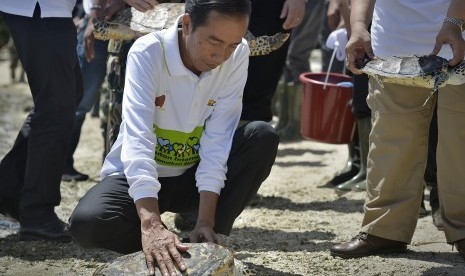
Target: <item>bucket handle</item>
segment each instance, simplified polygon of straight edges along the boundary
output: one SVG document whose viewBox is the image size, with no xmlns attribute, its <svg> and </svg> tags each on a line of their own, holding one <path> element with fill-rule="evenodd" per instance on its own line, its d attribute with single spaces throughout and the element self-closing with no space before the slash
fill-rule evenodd
<svg viewBox="0 0 465 276">
<path fill-rule="evenodd" d="M 333 52 L 331 56 L 327 72 L 326 73 L 323 89 L 324 90 L 326 90 L 327 83 L 329 78 L 329 74 L 330 74 L 333 63 L 338 46 L 339 45 L 335 45 Z"/>
</svg>

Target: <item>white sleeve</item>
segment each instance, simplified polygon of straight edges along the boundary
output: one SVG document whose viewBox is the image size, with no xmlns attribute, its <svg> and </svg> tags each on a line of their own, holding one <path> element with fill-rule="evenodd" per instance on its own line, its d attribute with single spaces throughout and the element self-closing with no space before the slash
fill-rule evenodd
<svg viewBox="0 0 465 276">
<path fill-rule="evenodd" d="M 121 158 L 124 168 L 124 173 L 127 179 L 129 186 L 129 194 L 135 201 L 141 198 L 150 197 L 157 198 L 160 188 L 154 155 L 156 138 L 153 129 L 153 121 L 155 109 L 155 100 L 157 81 L 156 66 L 153 60 L 157 58 L 156 49 L 145 47 L 142 43 L 138 45 L 136 40 L 136 42 L 129 52 L 127 60 L 124 93 L 122 107 L 122 122 L 120 135 L 123 134 L 121 154 Z"/>
</svg>

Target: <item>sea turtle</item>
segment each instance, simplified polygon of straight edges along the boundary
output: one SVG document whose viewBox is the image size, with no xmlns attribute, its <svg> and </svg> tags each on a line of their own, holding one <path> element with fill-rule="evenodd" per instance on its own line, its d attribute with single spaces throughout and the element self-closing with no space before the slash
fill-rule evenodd
<svg viewBox="0 0 465 276">
<path fill-rule="evenodd" d="M 241 262 L 234 258 L 234 253 L 225 247 L 212 243 L 190 243 L 188 252 L 182 253 L 182 255 L 188 270 L 184 273 L 178 272 L 177 275 L 202 276 L 233 276 L 256 275 L 255 271 L 247 267 Z M 98 268 L 93 275 L 96 276 L 147 275 L 148 270 L 145 261 L 144 253 L 140 251 L 135 253 L 130 254 L 119 257 L 112 262 L 104 265 Z M 156 267 L 155 275 L 161 275 L 160 271 Z"/>
<path fill-rule="evenodd" d="M 121 11 L 110 21 L 94 21 L 94 37 L 101 40 L 107 40 L 111 39 L 120 40 L 131 40 L 151 32 L 164 29 L 172 25 L 176 21 L 177 17 L 184 14 L 185 4 L 181 3 L 162 3 L 157 5 L 154 9 L 144 12 L 140 12 L 133 8 L 129 8 Z M 245 37 L 248 42 L 252 56 L 266 55 L 279 48 L 285 43 L 289 36 L 289 33 L 278 33 L 272 36 L 260 36 L 256 37 L 248 30 Z"/>
<path fill-rule="evenodd" d="M 383 87 L 383 83 L 390 83 L 427 88 L 433 89 L 427 100 L 440 88 L 448 84 L 455 85 L 460 85 L 465 83 L 465 60 L 453 67 L 448 67 L 448 60 L 439 56 L 430 55 L 424 56 L 410 55 L 412 56 L 392 56 L 385 59 L 375 59 L 368 62 L 362 69 L 363 72 L 375 78 L 378 83 Z"/>
</svg>

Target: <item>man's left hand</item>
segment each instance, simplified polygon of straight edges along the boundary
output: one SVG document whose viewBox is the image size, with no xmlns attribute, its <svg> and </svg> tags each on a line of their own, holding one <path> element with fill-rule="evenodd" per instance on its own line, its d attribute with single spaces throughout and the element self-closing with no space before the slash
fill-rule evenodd
<svg viewBox="0 0 465 276">
<path fill-rule="evenodd" d="M 453 58 L 449 62 L 449 66 L 454 66 L 460 63 L 464 59 L 465 49 L 465 42 L 459 27 L 453 24 L 446 22 L 444 22 L 442 27 L 437 36 L 435 46 L 431 54 L 436 56 L 440 51 L 443 45 L 446 44 L 450 45 L 453 53 Z"/>
</svg>

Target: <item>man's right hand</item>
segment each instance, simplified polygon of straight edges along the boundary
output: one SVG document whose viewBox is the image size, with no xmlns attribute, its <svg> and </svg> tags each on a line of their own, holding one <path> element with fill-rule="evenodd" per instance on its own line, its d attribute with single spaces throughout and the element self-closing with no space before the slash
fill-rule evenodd
<svg viewBox="0 0 465 276">
<path fill-rule="evenodd" d="M 166 229 L 161 222 L 153 220 L 150 224 L 146 225 L 142 224 L 141 228 L 142 238 L 142 246 L 146 261 L 147 266 L 149 271 L 149 275 L 155 275 L 155 264 L 157 264 L 163 276 L 177 275 L 175 264 L 182 272 L 186 270 L 186 266 L 179 252 L 180 251 L 188 251 L 188 246 L 183 245 L 179 240 L 178 236 Z"/>
<path fill-rule="evenodd" d="M 360 69 L 363 65 L 365 57 L 365 53 L 371 60 L 375 58 L 372 48 L 371 43 L 371 37 L 365 25 L 360 27 L 353 27 L 351 36 L 346 46 L 346 64 L 347 68 L 355 74 L 361 74 L 363 73 Z"/>
<path fill-rule="evenodd" d="M 161 220 L 157 198 L 141 198 L 135 201 L 136 208 L 141 222 L 141 235 L 142 247 L 145 257 L 147 266 L 149 271 L 149 275 L 155 275 L 155 265 L 157 264 L 163 276 L 177 275 L 175 265 L 182 271 L 186 271 L 186 266 L 179 252 L 180 251 L 186 251 L 190 248 L 182 244 L 177 235 L 176 235 L 165 228 Z"/>
<path fill-rule="evenodd" d="M 153 9 L 159 2 L 160 1 L 154 0 L 124 0 L 127 4 L 133 7 L 137 10 L 141 12 L 145 12 L 145 11 Z"/>
</svg>

